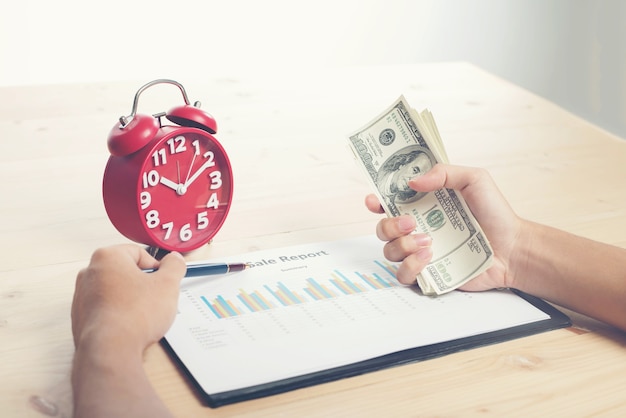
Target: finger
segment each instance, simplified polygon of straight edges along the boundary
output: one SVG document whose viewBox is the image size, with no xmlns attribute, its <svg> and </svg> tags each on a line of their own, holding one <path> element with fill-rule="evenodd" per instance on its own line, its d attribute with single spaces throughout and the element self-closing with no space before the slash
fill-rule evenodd
<svg viewBox="0 0 626 418">
<path fill-rule="evenodd" d="M 128 263 L 132 263 L 142 269 L 153 268 L 158 265 L 158 261 L 151 256 L 145 249 L 135 244 L 122 244 L 96 249 L 92 255 L 89 267 L 99 267 L 106 266 L 108 269 L 110 265 L 118 266 L 123 266 Z"/>
<path fill-rule="evenodd" d="M 409 215 L 403 215 L 393 218 L 386 218 L 379 221 L 376 228 L 376 234 L 379 239 L 385 241 L 389 241 L 408 234 L 412 232 L 416 227 L 416 223 L 415 218 Z"/>
<path fill-rule="evenodd" d="M 365 201 L 366 206 L 371 212 L 380 214 L 384 213 L 384 210 L 378 198 L 373 194 L 370 194 L 366 196 Z"/>
<path fill-rule="evenodd" d="M 412 234 L 395 239 L 389 242 L 383 247 L 383 252 L 386 259 L 396 262 L 404 260 L 408 256 L 417 252 L 424 247 L 430 247 L 432 244 L 432 238 L 426 234 Z"/>
<path fill-rule="evenodd" d="M 398 268 L 396 273 L 396 277 L 400 283 L 407 284 L 412 284 L 416 282 L 417 275 L 425 268 L 432 258 L 432 247 L 424 247 L 405 258 Z"/>
<path fill-rule="evenodd" d="M 416 191 L 428 192 L 443 188 L 447 188 L 461 191 L 471 185 L 477 183 L 480 178 L 485 175 L 486 171 L 480 168 L 467 167 L 444 164 L 436 164 L 433 168 L 423 175 L 412 178 L 409 182 L 409 186 Z"/>
<path fill-rule="evenodd" d="M 159 277 L 179 284 L 186 272 L 186 263 L 183 257 L 180 253 L 174 251 L 169 253 L 163 257 L 158 265 L 158 270 L 153 273 Z"/>
<path fill-rule="evenodd" d="M 147 250 L 141 247 L 137 246 L 133 246 L 133 250 L 135 258 L 135 262 L 140 269 L 144 269 L 157 268 L 159 265 L 159 261 L 149 254 Z"/>
</svg>

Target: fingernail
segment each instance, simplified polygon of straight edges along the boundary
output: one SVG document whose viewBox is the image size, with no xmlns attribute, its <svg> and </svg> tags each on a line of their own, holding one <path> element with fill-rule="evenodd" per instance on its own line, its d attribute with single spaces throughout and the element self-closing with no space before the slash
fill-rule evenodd
<svg viewBox="0 0 626 418">
<path fill-rule="evenodd" d="M 420 247 L 430 247 L 432 243 L 432 239 L 430 235 L 426 234 L 417 234 L 413 236 L 414 242 Z"/>
<path fill-rule="evenodd" d="M 409 232 L 415 229 L 415 222 L 413 218 L 405 216 L 402 216 L 398 218 L 398 225 L 402 233 L 403 232 Z"/>
</svg>

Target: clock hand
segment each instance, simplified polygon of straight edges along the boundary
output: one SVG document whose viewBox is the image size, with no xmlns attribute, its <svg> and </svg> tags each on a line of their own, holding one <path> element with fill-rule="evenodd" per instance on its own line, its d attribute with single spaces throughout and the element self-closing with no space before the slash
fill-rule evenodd
<svg viewBox="0 0 626 418">
<path fill-rule="evenodd" d="M 162 176 L 160 178 L 160 183 L 176 191 L 179 185 L 179 184 L 172 181 Z"/>
<path fill-rule="evenodd" d="M 162 176 L 161 175 L 160 182 L 160 183 L 176 191 L 177 194 L 182 196 L 186 192 L 187 188 L 184 184 L 176 183 Z"/>
<path fill-rule="evenodd" d="M 183 185 L 185 189 L 189 187 L 200 175 L 205 169 L 214 165 L 215 163 L 211 161 L 206 161 L 190 178 L 186 181 L 184 185 Z"/>
<path fill-rule="evenodd" d="M 188 181 L 191 170 L 194 164 L 196 158 L 197 152 L 194 152 L 194 154 L 192 158 L 192 160 L 189 166 L 187 174 L 185 180 L 184 184 L 186 185 Z"/>
</svg>

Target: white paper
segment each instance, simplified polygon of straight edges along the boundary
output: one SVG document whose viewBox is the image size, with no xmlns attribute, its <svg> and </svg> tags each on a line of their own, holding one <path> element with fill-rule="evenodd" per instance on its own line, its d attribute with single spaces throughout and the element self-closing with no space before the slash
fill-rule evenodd
<svg viewBox="0 0 626 418">
<path fill-rule="evenodd" d="M 220 276 L 183 279 L 177 318 L 166 336 L 167 341 L 206 393 L 212 394 L 254 386 L 357 362 L 406 349 L 438 343 L 530 323 L 549 318 L 546 313 L 509 291 L 495 291 L 472 293 L 455 291 L 441 296 L 431 297 L 422 295 L 416 285 L 406 286 L 396 282 L 394 272 L 398 265 L 384 260 L 381 243 L 374 235 L 344 240 L 302 245 L 249 253 L 215 261 L 224 262 L 245 262 L 254 266 L 246 271 Z M 230 302 L 234 309 L 231 313 L 220 307 Z"/>
</svg>

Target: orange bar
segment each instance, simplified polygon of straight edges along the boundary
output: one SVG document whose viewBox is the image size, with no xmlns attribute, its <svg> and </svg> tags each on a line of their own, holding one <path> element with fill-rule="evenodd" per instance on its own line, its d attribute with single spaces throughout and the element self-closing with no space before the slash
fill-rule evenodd
<svg viewBox="0 0 626 418">
<path fill-rule="evenodd" d="M 355 292 L 354 290 L 350 288 L 344 283 L 339 279 L 336 278 L 331 280 L 334 284 L 341 288 L 346 294 L 354 294 Z"/>
<path fill-rule="evenodd" d="M 260 291 L 257 291 L 253 292 L 253 294 L 260 298 L 268 307 L 274 308 L 275 306 L 273 303 L 266 299 L 263 295 L 258 292 Z"/>
<path fill-rule="evenodd" d="M 363 292 L 365 292 L 367 289 L 361 284 L 356 282 L 352 282 L 353 285 Z"/>
<path fill-rule="evenodd" d="M 255 311 L 259 311 L 263 309 L 263 308 L 242 289 L 238 289 L 240 290 L 240 294 L 245 301 L 254 308 Z"/>
<path fill-rule="evenodd" d="M 293 303 L 292 301 L 288 299 L 282 290 L 276 290 L 275 293 L 283 303 L 283 304 L 288 305 L 292 305 Z"/>
<path fill-rule="evenodd" d="M 316 289 L 311 286 L 307 286 L 307 289 L 312 293 L 319 299 L 325 299 L 327 298 L 323 295 Z"/>
<path fill-rule="evenodd" d="M 228 306 L 239 315 L 243 314 L 242 313 L 241 310 L 236 307 L 231 301 L 227 301 Z"/>
<path fill-rule="evenodd" d="M 230 317 L 231 315 L 216 301 L 213 305 L 214 308 L 219 312 L 222 317 Z"/>
<path fill-rule="evenodd" d="M 363 278 L 373 287 L 379 289 L 383 288 L 383 287 L 379 282 L 372 278 L 367 275 L 363 274 L 362 273 Z"/>
<path fill-rule="evenodd" d="M 337 295 L 333 290 L 328 288 L 327 286 L 323 285 L 320 284 L 321 287 L 332 296 L 334 297 L 338 296 Z"/>
<path fill-rule="evenodd" d="M 296 292 L 294 291 L 292 291 L 293 295 L 297 298 L 300 303 L 302 303 L 306 302 L 306 299 L 305 299 Z"/>
</svg>

